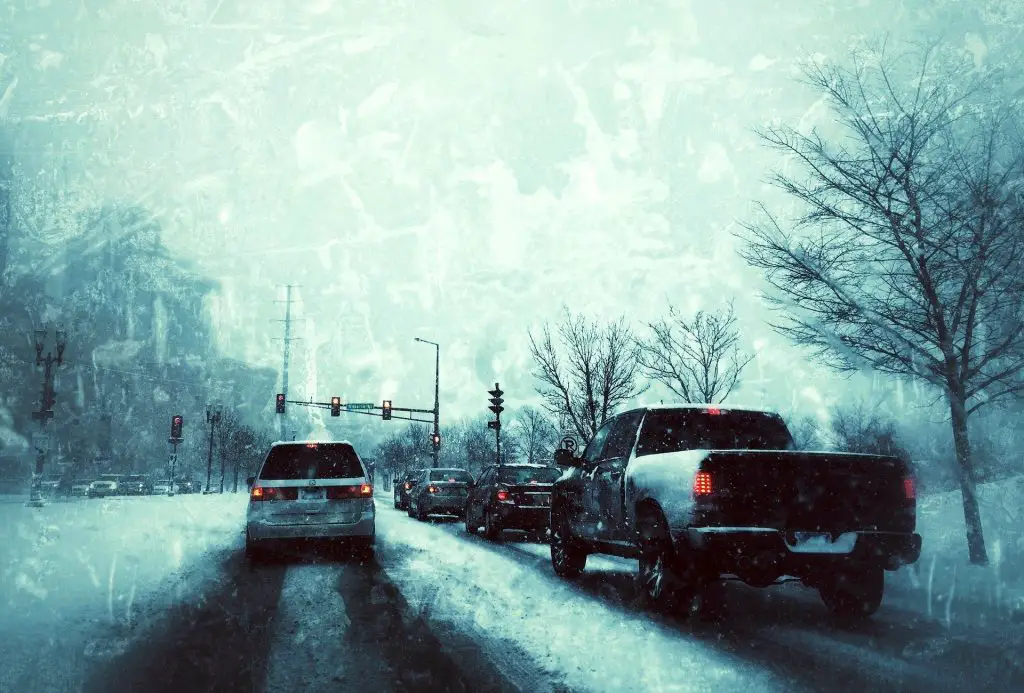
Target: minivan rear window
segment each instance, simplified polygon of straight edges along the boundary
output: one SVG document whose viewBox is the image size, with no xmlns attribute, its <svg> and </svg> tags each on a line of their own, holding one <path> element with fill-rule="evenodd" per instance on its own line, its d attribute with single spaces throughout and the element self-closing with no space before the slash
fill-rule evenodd
<svg viewBox="0 0 1024 693">
<path fill-rule="evenodd" d="M 363 477 L 363 470 L 357 455 L 351 445 L 336 443 L 321 443 L 305 445 L 280 445 L 272 448 L 258 477 L 263 480 L 335 479 Z"/>
</svg>

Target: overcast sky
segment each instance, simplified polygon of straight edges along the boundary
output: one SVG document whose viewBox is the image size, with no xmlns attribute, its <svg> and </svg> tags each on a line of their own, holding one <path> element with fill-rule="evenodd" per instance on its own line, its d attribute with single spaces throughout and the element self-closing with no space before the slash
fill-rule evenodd
<svg viewBox="0 0 1024 693">
<path fill-rule="evenodd" d="M 667 298 L 688 311 L 736 297 L 745 344 L 762 352 L 736 401 L 807 406 L 844 392 L 847 385 L 814 368 L 766 328 L 756 296 L 758 277 L 735 255 L 735 220 L 748 217 L 753 198 L 780 203 L 761 183 L 769 167 L 782 164 L 759 147 L 750 129 L 774 119 L 807 126 L 828 115 L 814 96 L 793 82 L 795 60 L 813 55 L 841 58 L 854 40 L 890 30 L 895 40 L 948 34 L 948 40 L 983 54 L 986 34 L 971 9 L 994 4 L 883 0 L 636 2 L 541 0 L 513 3 L 259 0 L 53 2 L 10 16 L 17 47 L 4 52 L 17 83 L 3 106 L 16 120 L 51 120 L 59 137 L 73 138 L 72 184 L 87 197 L 140 201 L 164 216 L 168 246 L 223 284 L 210 309 L 225 353 L 276 369 L 280 363 L 281 284 L 300 283 L 292 394 L 373 402 L 391 396 L 399 406 L 429 406 L 433 393 L 433 348 L 413 341 L 418 336 L 442 343 L 442 392 L 446 417 L 484 413 L 487 389 L 500 380 L 512 405 L 534 396 L 525 331 L 557 316 L 562 303 L 600 318 L 625 314 L 638 325 L 663 313 Z"/>
</svg>

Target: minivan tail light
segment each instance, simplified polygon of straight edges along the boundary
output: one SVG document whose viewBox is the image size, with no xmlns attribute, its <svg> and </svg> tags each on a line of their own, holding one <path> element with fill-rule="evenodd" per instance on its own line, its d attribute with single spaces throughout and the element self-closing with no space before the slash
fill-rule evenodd
<svg viewBox="0 0 1024 693">
<path fill-rule="evenodd" d="M 372 485 L 367 484 L 355 485 L 331 486 L 326 487 L 326 495 L 328 500 L 339 500 L 368 497 L 372 495 Z"/>
<path fill-rule="evenodd" d="M 250 492 L 250 500 L 256 501 L 296 500 L 298 495 L 296 488 L 278 487 L 254 486 Z"/>
<path fill-rule="evenodd" d="M 698 471 L 694 477 L 693 486 L 693 492 L 695 496 L 700 497 L 711 495 L 713 491 L 712 478 L 711 473 L 707 471 Z"/>
</svg>

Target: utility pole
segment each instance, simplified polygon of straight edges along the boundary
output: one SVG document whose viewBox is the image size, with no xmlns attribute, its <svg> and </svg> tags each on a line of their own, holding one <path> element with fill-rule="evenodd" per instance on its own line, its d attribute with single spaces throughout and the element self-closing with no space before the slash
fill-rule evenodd
<svg viewBox="0 0 1024 693">
<path fill-rule="evenodd" d="M 212 407 L 208 405 L 206 412 L 206 420 L 210 427 L 208 450 L 208 461 L 206 487 L 205 494 L 211 493 L 212 458 L 215 428 L 221 419 L 221 412 L 219 407 Z"/>
<path fill-rule="evenodd" d="M 35 330 L 35 348 L 36 352 L 35 367 L 43 367 L 43 384 L 41 394 L 40 410 L 32 413 L 32 417 L 40 423 L 40 439 L 37 448 L 36 464 L 28 503 L 30 507 L 43 507 L 44 503 L 41 491 L 41 486 L 45 460 L 45 423 L 54 416 L 53 407 L 55 403 L 54 375 L 56 366 L 62 365 L 67 341 L 67 333 L 62 329 L 55 330 L 55 352 L 48 352 L 43 357 L 47 330 Z"/>
<path fill-rule="evenodd" d="M 299 339 L 291 336 L 291 327 L 292 317 L 291 313 L 292 297 L 292 290 L 298 286 L 289 284 L 286 288 L 285 310 L 285 319 L 276 322 L 284 322 L 283 351 L 282 376 L 282 387 L 281 391 L 287 400 L 289 378 L 290 342 Z M 280 420 L 279 439 L 283 441 L 287 439 L 287 418 L 283 412 L 279 412 L 281 416 Z"/>
<path fill-rule="evenodd" d="M 501 447 L 501 439 L 500 435 L 501 427 L 500 414 L 504 409 L 502 396 L 504 393 L 500 388 L 499 383 L 496 382 L 494 390 L 489 391 L 491 406 L 488 408 L 495 414 L 495 419 L 488 422 L 488 427 L 495 430 L 496 442 L 496 457 L 498 466 L 502 466 Z"/>
<path fill-rule="evenodd" d="M 435 394 L 433 412 L 433 431 L 431 436 L 433 452 L 433 459 L 432 464 L 433 468 L 437 468 L 439 464 L 440 434 L 439 427 L 439 344 L 434 342 L 416 337 L 415 341 L 428 344 L 435 346 Z"/>
</svg>

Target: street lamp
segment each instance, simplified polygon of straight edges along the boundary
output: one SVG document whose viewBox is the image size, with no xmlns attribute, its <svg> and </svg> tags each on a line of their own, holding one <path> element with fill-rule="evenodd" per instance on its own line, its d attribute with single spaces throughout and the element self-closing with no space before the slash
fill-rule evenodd
<svg viewBox="0 0 1024 693">
<path fill-rule="evenodd" d="M 67 331 L 59 327 L 55 331 L 55 352 L 43 354 L 47 333 L 46 329 L 34 329 L 35 338 L 34 343 L 36 355 L 34 366 L 43 368 L 43 384 L 41 394 L 40 410 L 32 413 L 33 418 L 40 422 L 40 443 L 37 449 L 36 465 L 32 483 L 28 505 L 32 507 L 40 507 L 44 505 L 41 492 L 41 483 L 45 459 L 44 434 L 46 422 L 54 416 L 53 408 L 55 404 L 54 367 L 63 365 L 63 356 L 67 342 Z"/>
<path fill-rule="evenodd" d="M 435 342 L 416 337 L 415 341 L 428 344 L 435 346 L 435 394 L 433 412 L 434 421 L 433 430 L 433 436 L 434 444 L 432 445 L 433 451 L 433 467 L 437 469 L 439 458 L 439 444 L 435 441 L 439 441 L 439 344 Z"/>
<path fill-rule="evenodd" d="M 206 486 L 206 494 L 211 493 L 212 457 L 215 427 L 221 420 L 221 411 L 219 406 L 213 407 L 208 405 L 206 411 L 206 419 L 210 427 L 208 451 L 208 462 Z"/>
</svg>

